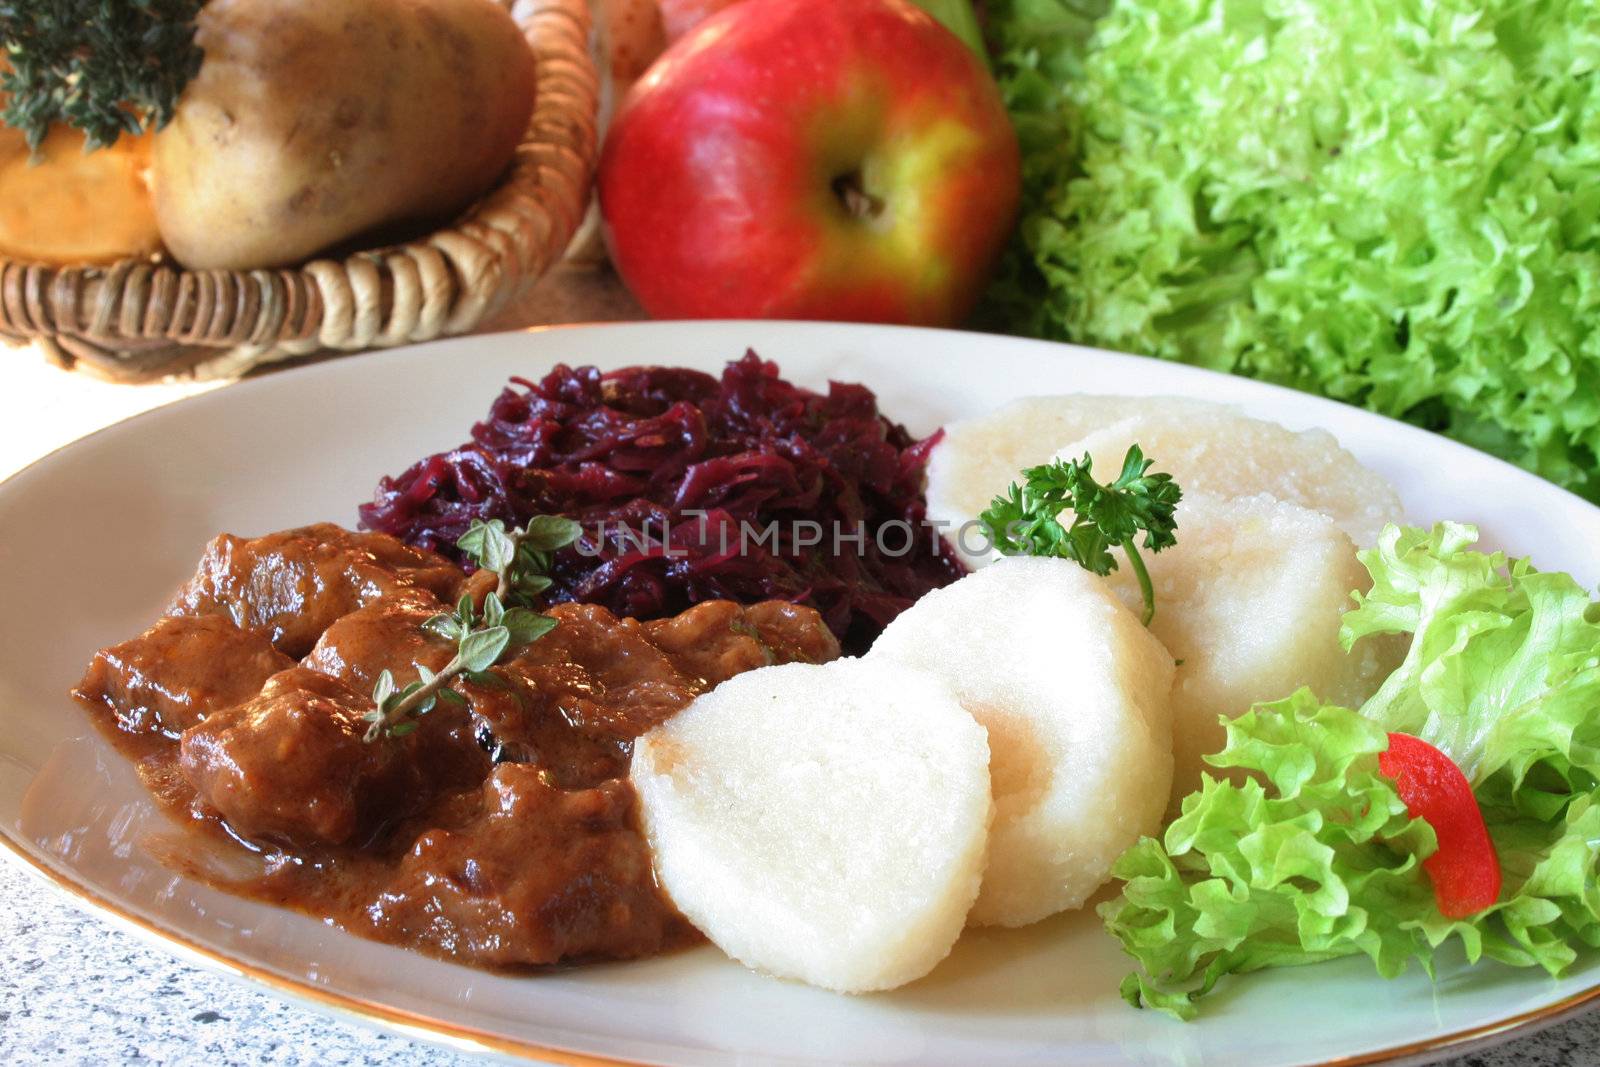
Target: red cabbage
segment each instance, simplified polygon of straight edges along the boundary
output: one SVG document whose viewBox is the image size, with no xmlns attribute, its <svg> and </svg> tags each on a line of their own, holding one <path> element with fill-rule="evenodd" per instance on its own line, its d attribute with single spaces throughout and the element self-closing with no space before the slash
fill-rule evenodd
<svg viewBox="0 0 1600 1067">
<path fill-rule="evenodd" d="M 538 382 L 514 377 L 464 446 L 422 459 L 399 476 L 381 479 L 373 502 L 360 508 L 361 525 L 461 560 L 454 543 L 474 519 L 498 518 L 518 526 L 537 514 L 563 514 L 583 524 L 585 537 L 554 560 L 551 599 L 599 603 L 618 614 L 645 619 L 673 615 L 700 601 L 722 598 L 748 603 L 776 597 L 817 607 L 848 651 L 863 651 L 886 624 L 924 593 L 959 578 L 964 569 L 924 521 L 923 470 L 938 434 L 919 442 L 879 413 L 873 392 L 860 385 L 833 382 L 824 396 L 783 381 L 776 366 L 749 352 L 717 377 L 683 368 L 633 367 L 611 372 L 559 365 Z M 775 539 L 761 539 L 775 523 Z M 822 541 L 806 545 L 816 530 Z"/>
</svg>

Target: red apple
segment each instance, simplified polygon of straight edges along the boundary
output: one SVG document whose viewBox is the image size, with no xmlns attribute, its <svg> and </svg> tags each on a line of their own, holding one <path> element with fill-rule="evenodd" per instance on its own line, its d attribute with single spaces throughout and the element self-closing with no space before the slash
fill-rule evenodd
<svg viewBox="0 0 1600 1067">
<path fill-rule="evenodd" d="M 663 318 L 738 317 L 829 319 L 947 325 L 959 322 L 973 307 L 1015 219 L 1020 183 L 1017 139 L 992 80 L 968 47 L 923 11 L 903 0 L 746 0 L 710 18 L 669 48 L 631 91 L 612 123 L 600 164 L 599 195 L 612 261 L 648 313 Z"/>
</svg>

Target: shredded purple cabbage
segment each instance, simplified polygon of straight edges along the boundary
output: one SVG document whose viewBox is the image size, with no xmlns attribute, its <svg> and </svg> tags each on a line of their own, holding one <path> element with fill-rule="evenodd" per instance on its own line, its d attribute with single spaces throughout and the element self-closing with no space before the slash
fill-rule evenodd
<svg viewBox="0 0 1600 1067">
<path fill-rule="evenodd" d="M 537 514 L 561 514 L 579 521 L 586 531 L 578 546 L 559 553 L 552 569 L 551 600 L 599 603 L 618 614 L 645 619 L 673 615 L 699 601 L 724 598 L 746 603 L 779 598 L 818 608 L 847 651 L 864 651 L 884 626 L 925 592 L 960 578 L 963 568 L 925 521 L 924 467 L 939 434 L 919 442 L 880 414 L 873 393 L 861 385 L 832 383 L 824 396 L 783 381 L 776 365 L 748 352 L 716 378 L 694 370 L 639 366 L 603 374 L 594 368 L 558 366 L 537 383 L 514 377 L 466 444 L 380 481 L 374 501 L 360 508 L 361 525 L 462 560 L 454 543 L 474 519 L 498 518 L 518 526 Z"/>
</svg>

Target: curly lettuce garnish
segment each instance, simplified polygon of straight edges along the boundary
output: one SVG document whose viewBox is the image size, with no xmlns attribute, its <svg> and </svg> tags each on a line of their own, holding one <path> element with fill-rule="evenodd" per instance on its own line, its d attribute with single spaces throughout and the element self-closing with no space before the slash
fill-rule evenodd
<svg viewBox="0 0 1600 1067">
<path fill-rule="evenodd" d="M 1361 712 L 1321 704 L 1308 691 L 1256 708 L 1228 724 L 1228 745 L 1208 761 L 1238 776 L 1205 779 L 1160 840 L 1144 839 L 1119 860 L 1113 874 L 1126 882 L 1121 895 L 1100 909 L 1108 928 L 1140 966 L 1122 986 L 1128 1000 L 1188 1019 L 1223 975 L 1364 954 L 1385 977 L 1401 973 L 1414 961 L 1431 975 L 1438 947 L 1457 939 L 1471 962 L 1483 957 L 1560 974 L 1584 945 L 1600 945 L 1600 640 L 1589 597 L 1569 575 L 1538 573 L 1525 561 L 1474 551 L 1475 529 L 1447 523 L 1430 531 L 1390 527 L 1364 559 L 1374 586 L 1346 618 L 1346 644 L 1372 633 L 1416 634 L 1411 654 Z M 1414 733 L 1449 755 L 1470 779 L 1505 875 L 1499 903 L 1465 920 L 1441 915 L 1422 864 L 1436 848 L 1431 827 L 1410 817 L 1393 784 L 1377 768 L 1390 730 Z"/>
</svg>

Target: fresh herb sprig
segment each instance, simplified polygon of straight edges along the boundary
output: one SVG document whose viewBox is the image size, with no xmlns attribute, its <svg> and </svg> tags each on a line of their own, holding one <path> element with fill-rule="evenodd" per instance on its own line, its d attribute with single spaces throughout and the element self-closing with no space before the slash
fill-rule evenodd
<svg viewBox="0 0 1600 1067">
<path fill-rule="evenodd" d="M 463 595 L 453 613 L 436 614 L 422 623 L 424 629 L 457 645 L 457 652 L 438 673 L 418 663 L 418 679 L 400 688 L 387 668 L 377 676 L 372 696 L 374 707 L 363 718 L 369 724 L 364 738 L 369 743 L 381 736 L 402 737 L 418 728 L 417 718 L 433 709 L 440 700 L 463 704 L 466 699 L 449 685 L 455 677 L 483 675 L 510 649 L 534 642 L 557 626 L 557 621 L 532 609 L 533 600 L 551 585 L 547 572 L 555 551 L 575 541 L 581 531 L 575 522 L 555 516 L 538 516 L 524 528 L 508 531 L 501 520 L 476 521 L 456 543 L 479 567 L 499 574 L 498 588 L 486 595 L 481 612 L 476 609 L 470 595 Z"/>
<path fill-rule="evenodd" d="M 555 552 L 575 542 L 582 533 L 580 525 L 564 517 L 543 515 L 534 517 L 525 527 L 508 531 L 502 520 L 474 520 L 467 531 L 456 544 L 478 567 L 498 574 L 500 579 L 496 594 L 508 604 L 530 606 L 552 585 L 548 573 Z"/>
<path fill-rule="evenodd" d="M 978 519 L 1001 554 L 1055 557 L 1072 560 L 1095 574 L 1106 575 L 1118 568 L 1111 548 L 1122 547 L 1137 578 L 1144 601 L 1143 621 L 1148 626 L 1155 614 L 1154 589 L 1135 540 L 1144 531 L 1143 547 L 1154 553 L 1176 544 L 1174 511 L 1183 494 L 1169 473 L 1149 473 L 1152 464 L 1136 443 L 1128 449 L 1120 475 L 1107 486 L 1094 480 L 1090 455 L 1076 461 L 1059 460 L 1022 471 L 1023 484 L 1012 484 L 1004 496 L 997 497 Z M 1061 517 L 1069 509 L 1072 513 L 1070 525 L 1062 524 Z"/>
<path fill-rule="evenodd" d="M 204 0 L 0 0 L 0 96 L 4 97 L 0 121 L 24 132 L 31 147 L 37 149 L 53 123 L 63 122 L 84 131 L 89 149 L 112 145 L 122 133 L 134 134 L 164 126 L 172 117 L 182 91 L 200 70 L 204 55 L 195 42 L 195 21 Z"/>
<path fill-rule="evenodd" d="M 457 641 L 457 653 L 437 674 L 421 663 L 416 666 L 420 678 L 398 689 L 392 674 L 387 668 L 379 674 L 373 691 L 374 709 L 366 715 L 369 726 L 365 739 L 370 742 L 386 731 L 392 737 L 401 737 L 417 728 L 416 718 L 434 708 L 439 699 L 465 704 L 465 698 L 448 685 L 456 676 L 480 674 L 493 666 L 507 649 L 531 643 L 556 627 L 557 620 L 523 607 L 505 608 L 498 595 L 492 592 L 486 596 L 481 614 L 475 609 L 470 596 L 462 596 L 455 612 L 433 615 L 422 626 L 440 638 Z"/>
</svg>

